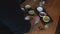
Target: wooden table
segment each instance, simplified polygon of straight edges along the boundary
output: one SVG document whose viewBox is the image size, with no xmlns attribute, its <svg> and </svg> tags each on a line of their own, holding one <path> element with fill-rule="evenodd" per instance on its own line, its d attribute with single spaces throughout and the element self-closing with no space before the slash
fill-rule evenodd
<svg viewBox="0 0 60 34">
<path fill-rule="evenodd" d="M 47 13 L 50 15 L 53 20 L 54 21 L 50 24 L 48 24 L 49 26 L 47 29 L 43 30 L 38 30 L 37 32 L 38 27 L 37 29 L 37 26 L 41 25 L 41 20 L 39 24 L 32 29 L 31 28 L 30 32 L 27 33 L 30 34 L 55 34 L 56 29 L 58 22 L 60 10 L 60 0 L 46 0 L 46 4 L 44 5 L 44 9 L 45 8 Z M 33 9 L 37 7 L 39 2 L 39 0 L 37 0 L 37 2 L 35 4 L 33 0 L 27 0 L 22 4 L 21 5 L 22 7 L 27 4 L 31 5 Z M 34 29 L 35 29 L 35 30 L 34 31 Z"/>
</svg>

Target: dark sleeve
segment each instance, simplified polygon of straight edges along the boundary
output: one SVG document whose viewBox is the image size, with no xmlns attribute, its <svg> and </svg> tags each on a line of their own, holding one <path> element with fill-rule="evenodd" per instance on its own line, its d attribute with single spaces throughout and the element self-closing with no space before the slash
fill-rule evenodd
<svg viewBox="0 0 60 34">
<path fill-rule="evenodd" d="M 19 2 L 18 1 L 20 1 L 22 4 L 21 0 L 16 0 L 17 1 L 14 0 L 3 0 L 1 1 L 0 2 L 1 2 L 0 5 L 0 19 L 1 23 L 9 27 L 12 32 L 15 32 L 19 34 L 22 32 L 28 31 L 26 30 L 28 29 L 29 31 L 30 27 L 30 23 L 29 23 L 24 20 L 24 15 L 23 15 L 21 10 L 19 8 Z M 19 14 L 16 13 L 19 12 Z"/>
</svg>

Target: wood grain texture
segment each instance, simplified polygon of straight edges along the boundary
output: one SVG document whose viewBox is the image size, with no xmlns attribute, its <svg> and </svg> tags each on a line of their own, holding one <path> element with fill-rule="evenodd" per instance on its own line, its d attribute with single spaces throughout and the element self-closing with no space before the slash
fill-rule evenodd
<svg viewBox="0 0 60 34">
<path fill-rule="evenodd" d="M 53 20 L 53 23 L 49 24 L 48 23 L 49 27 L 47 29 L 43 30 L 38 30 L 37 26 L 38 27 L 40 24 L 41 26 L 41 20 L 40 23 L 36 26 L 34 26 L 34 28 L 30 30 L 31 31 L 27 33 L 30 34 L 55 34 L 56 29 L 58 22 L 58 21 L 60 14 L 60 0 L 46 0 L 46 4 L 43 6 L 46 10 L 46 12 L 50 15 Z M 21 3 L 21 7 L 22 7 L 27 4 L 31 5 L 33 9 L 37 7 L 40 0 L 37 0 L 34 4 L 34 1 L 32 0 L 26 0 L 22 5 Z"/>
</svg>

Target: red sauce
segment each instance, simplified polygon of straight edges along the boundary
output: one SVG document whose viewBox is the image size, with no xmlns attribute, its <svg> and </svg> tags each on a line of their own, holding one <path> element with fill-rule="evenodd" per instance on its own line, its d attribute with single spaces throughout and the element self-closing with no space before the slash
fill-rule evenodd
<svg viewBox="0 0 60 34">
<path fill-rule="evenodd" d="M 44 16 L 46 15 L 41 13 L 41 14 L 39 15 Z"/>
</svg>

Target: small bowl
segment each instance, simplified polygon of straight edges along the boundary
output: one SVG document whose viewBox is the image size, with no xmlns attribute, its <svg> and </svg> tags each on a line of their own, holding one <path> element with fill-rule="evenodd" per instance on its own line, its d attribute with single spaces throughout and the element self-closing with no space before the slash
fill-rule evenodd
<svg viewBox="0 0 60 34">
<path fill-rule="evenodd" d="M 44 12 L 40 12 L 39 15 L 41 17 L 48 15 Z"/>
<path fill-rule="evenodd" d="M 43 19 L 44 22 L 49 22 L 50 20 L 49 16 L 44 16 Z"/>
<path fill-rule="evenodd" d="M 37 7 L 37 11 L 39 12 L 42 12 L 43 10 L 43 8 L 41 7 Z"/>
<path fill-rule="evenodd" d="M 30 16 L 26 16 L 24 19 L 26 20 L 30 20 Z"/>
<path fill-rule="evenodd" d="M 30 10 L 29 12 L 28 10 L 28 14 L 32 15 L 35 14 L 34 10 Z"/>
<path fill-rule="evenodd" d="M 29 5 L 25 5 L 26 10 L 27 9 L 32 7 Z"/>
</svg>

